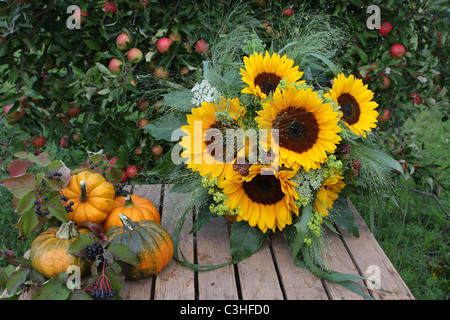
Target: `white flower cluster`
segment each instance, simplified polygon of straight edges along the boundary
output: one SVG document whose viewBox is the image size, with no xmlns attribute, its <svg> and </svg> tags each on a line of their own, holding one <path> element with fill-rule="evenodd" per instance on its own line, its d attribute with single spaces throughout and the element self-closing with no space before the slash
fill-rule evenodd
<svg viewBox="0 0 450 320">
<path fill-rule="evenodd" d="M 210 83 L 205 79 L 199 84 L 199 83 L 195 84 L 195 85 L 191 90 L 195 96 L 191 99 L 191 103 L 195 105 L 195 106 L 199 106 L 204 102 L 218 102 L 220 97 L 220 93 L 219 92 L 216 88 L 212 87 Z"/>
<path fill-rule="evenodd" d="M 312 200 L 315 194 L 320 188 L 322 184 L 324 179 L 321 170 L 315 170 L 311 169 L 309 172 L 303 171 L 305 170 L 300 170 L 296 175 L 292 181 L 298 184 L 295 188 L 299 195 L 299 201 L 302 202 L 302 205 L 306 205 L 310 201 Z"/>
</svg>

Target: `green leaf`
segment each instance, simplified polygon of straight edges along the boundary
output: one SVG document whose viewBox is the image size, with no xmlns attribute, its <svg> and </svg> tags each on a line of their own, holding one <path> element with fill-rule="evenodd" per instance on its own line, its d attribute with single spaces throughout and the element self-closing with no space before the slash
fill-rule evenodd
<svg viewBox="0 0 450 320">
<path fill-rule="evenodd" d="M 301 214 L 301 218 L 299 222 L 295 223 L 294 226 L 297 230 L 297 233 L 295 237 L 291 238 L 293 241 L 291 245 L 293 255 L 294 259 L 298 254 L 301 248 L 304 244 L 304 240 L 308 232 L 308 230 L 307 223 L 311 220 L 312 210 L 312 206 L 310 202 L 309 204 L 304 207 Z"/>
<path fill-rule="evenodd" d="M 11 275 L 6 284 L 6 287 L 8 294 L 12 295 L 16 294 L 16 292 L 22 285 L 25 281 L 28 274 L 30 270 L 27 268 L 20 268 L 20 269 L 16 271 Z"/>
<path fill-rule="evenodd" d="M 87 46 L 92 50 L 97 51 L 101 49 L 100 43 L 99 45 L 95 40 L 91 39 L 86 39 L 88 40 L 84 40 Z"/>
<path fill-rule="evenodd" d="M 114 244 L 116 245 L 112 245 L 108 246 L 108 251 L 114 256 L 115 260 L 119 260 L 137 267 L 139 266 L 139 262 L 137 256 L 126 246 L 122 244 Z"/>
<path fill-rule="evenodd" d="M 216 214 L 212 213 L 208 206 L 212 203 L 213 203 L 213 196 L 209 195 L 203 202 L 199 207 L 197 218 L 195 220 L 193 224 L 193 227 L 190 233 L 195 233 L 201 229 L 201 227 L 209 223 L 211 219 L 219 217 Z"/>
<path fill-rule="evenodd" d="M 193 95 L 192 91 L 188 90 L 183 90 L 185 91 L 174 91 L 167 94 L 163 95 L 163 97 L 168 105 L 174 108 L 178 111 L 186 112 L 190 112 L 193 107 L 195 107 L 191 102 Z"/>
<path fill-rule="evenodd" d="M 161 117 L 149 123 L 148 125 L 144 127 L 151 135 L 157 139 L 161 139 L 169 141 L 173 140 L 172 139 L 172 134 L 183 125 L 187 125 L 187 121 L 185 113 L 176 112 L 172 112 Z"/>
<path fill-rule="evenodd" d="M 269 232 L 263 233 L 258 227 L 252 227 L 245 221 L 237 221 L 232 224 L 230 235 L 230 252 L 233 257 L 233 261 L 241 261 L 255 253 L 260 247 L 262 243 L 268 236 Z"/>
<path fill-rule="evenodd" d="M 167 152 L 164 156 L 161 162 L 154 168 L 149 172 L 149 175 L 154 175 L 160 177 L 169 177 L 174 175 L 176 171 L 180 170 L 180 165 L 175 164 L 172 160 L 172 156 L 171 152 Z"/>
<path fill-rule="evenodd" d="M 37 186 L 34 174 L 28 173 L 16 177 L 4 179 L 2 182 L 2 185 L 17 198 L 21 198 L 33 190 L 37 190 Z"/>
<path fill-rule="evenodd" d="M 86 256 L 85 249 L 84 247 L 87 245 L 91 245 L 93 241 L 93 238 L 87 234 L 83 233 L 82 233 L 72 243 L 67 251 L 67 253 L 69 253 L 76 256 Z"/>
<path fill-rule="evenodd" d="M 60 221 L 64 222 L 68 222 L 68 214 L 60 200 L 60 195 L 58 192 L 57 194 L 51 195 L 47 201 L 46 200 L 47 207 L 51 214 L 55 217 Z"/>
<path fill-rule="evenodd" d="M 38 289 L 33 297 L 33 300 L 66 300 L 69 296 L 71 294 L 71 290 L 66 286 L 67 273 L 63 273 L 58 276 L 55 276 L 50 279 Z"/>
<path fill-rule="evenodd" d="M 359 237 L 359 232 L 358 227 L 356 224 L 354 214 L 352 210 L 348 207 L 346 199 L 341 195 L 333 204 L 333 208 L 329 212 L 329 214 L 327 218 L 333 222 L 337 225 L 356 237 Z"/>
<path fill-rule="evenodd" d="M 31 207 L 23 212 L 22 213 L 21 217 L 20 217 L 18 225 L 21 230 L 25 236 L 26 236 L 31 233 L 34 229 L 39 223 L 39 220 L 33 206 L 31 206 Z"/>
</svg>

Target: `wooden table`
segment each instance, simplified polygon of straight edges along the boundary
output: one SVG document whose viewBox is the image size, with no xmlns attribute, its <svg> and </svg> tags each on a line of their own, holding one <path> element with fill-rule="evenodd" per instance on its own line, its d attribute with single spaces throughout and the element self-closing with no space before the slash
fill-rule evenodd
<svg viewBox="0 0 450 320">
<path fill-rule="evenodd" d="M 287 247 L 282 234 L 278 232 L 271 236 L 254 255 L 239 263 L 213 270 L 195 272 L 179 264 L 174 260 L 159 274 L 149 278 L 126 282 L 121 294 L 123 299 L 132 300 L 300 300 L 347 300 L 364 299 L 363 297 L 348 290 L 339 285 L 322 280 L 308 271 L 294 265 L 291 253 Z M 385 290 L 395 292 L 391 293 L 375 289 L 365 291 L 375 299 L 412 300 L 414 297 L 389 260 L 354 207 L 350 204 L 356 218 L 360 234 L 359 239 L 342 230 L 340 236 L 330 231 L 328 235 L 332 248 L 327 257 L 330 269 L 339 272 L 357 274 L 367 278 L 379 271 L 381 285 Z M 189 234 L 193 221 L 186 221 L 181 233 L 180 248 L 190 262 L 205 265 L 213 265 L 223 263 L 231 260 L 229 249 L 229 222 L 222 218 L 216 218 L 195 234 Z M 172 234 L 176 224 L 177 205 L 190 195 L 170 193 L 167 187 L 159 185 L 137 185 L 128 190 L 132 193 L 147 198 L 159 208 L 162 218 L 161 225 Z"/>
</svg>

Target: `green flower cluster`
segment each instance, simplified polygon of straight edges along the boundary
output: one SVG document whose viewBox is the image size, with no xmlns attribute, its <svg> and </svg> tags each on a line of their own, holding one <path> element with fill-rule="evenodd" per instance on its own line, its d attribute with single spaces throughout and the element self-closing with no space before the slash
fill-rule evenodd
<svg viewBox="0 0 450 320">
<path fill-rule="evenodd" d="M 307 246 L 311 245 L 312 241 L 312 237 L 320 237 L 322 228 L 323 220 L 323 218 L 319 213 L 313 212 L 311 219 L 307 224 L 309 231 L 304 240 L 304 242 Z"/>
<path fill-rule="evenodd" d="M 329 178 L 333 178 L 335 174 L 335 172 L 342 172 L 343 170 L 343 164 L 341 160 L 337 160 L 336 155 L 332 154 L 328 156 L 328 159 L 326 164 L 322 170 L 322 175 L 324 179 Z"/>
<path fill-rule="evenodd" d="M 211 212 L 217 214 L 218 216 L 229 215 L 235 215 L 239 214 L 239 207 L 233 210 L 228 207 L 228 206 L 224 203 L 228 201 L 228 197 L 224 194 L 218 186 L 218 181 L 217 177 L 209 179 L 209 176 L 202 176 L 202 185 L 204 188 L 208 188 L 208 194 L 212 195 L 215 203 L 210 204 L 209 208 Z"/>
</svg>

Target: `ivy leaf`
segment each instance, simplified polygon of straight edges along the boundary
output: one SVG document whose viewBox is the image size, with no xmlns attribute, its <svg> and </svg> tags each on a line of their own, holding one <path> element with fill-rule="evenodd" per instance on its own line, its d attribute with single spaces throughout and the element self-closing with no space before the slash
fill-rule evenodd
<svg viewBox="0 0 450 320">
<path fill-rule="evenodd" d="M 260 247 L 262 243 L 268 236 L 269 232 L 263 233 L 258 227 L 252 227 L 245 221 L 239 221 L 233 223 L 230 234 L 230 252 L 233 257 L 233 261 L 241 261 L 255 253 Z"/>
</svg>

